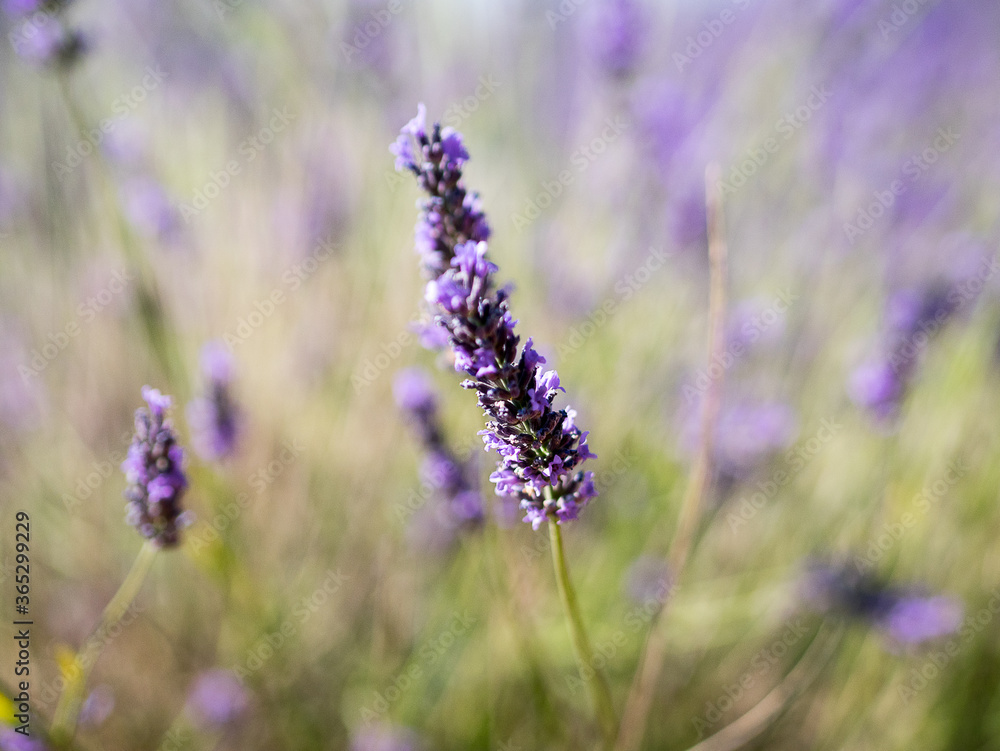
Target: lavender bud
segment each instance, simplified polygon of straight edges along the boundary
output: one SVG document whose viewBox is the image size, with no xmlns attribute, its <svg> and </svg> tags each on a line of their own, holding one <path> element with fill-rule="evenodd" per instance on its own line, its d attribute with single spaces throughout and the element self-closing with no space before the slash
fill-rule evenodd
<svg viewBox="0 0 1000 751">
<path fill-rule="evenodd" d="M 234 453 L 239 436 L 242 417 L 233 397 L 231 386 L 234 379 L 235 363 L 231 354 L 225 346 L 218 342 L 210 342 L 203 347 L 201 355 L 202 370 L 208 384 L 206 395 L 192 401 L 187 407 L 187 415 L 193 431 L 194 448 L 204 460 L 213 461 L 227 458 Z"/>
<path fill-rule="evenodd" d="M 123 496 L 128 500 L 126 515 L 128 523 L 136 528 L 143 537 L 160 547 L 175 547 L 179 542 L 179 531 L 188 524 L 189 515 L 182 511 L 180 502 L 188 483 L 183 470 L 184 454 L 172 425 L 165 417 L 166 411 L 171 405 L 172 399 L 145 385 L 141 392 L 149 407 L 137 410 L 135 416 L 135 434 L 126 458 L 121 465 L 128 484 Z"/>
</svg>

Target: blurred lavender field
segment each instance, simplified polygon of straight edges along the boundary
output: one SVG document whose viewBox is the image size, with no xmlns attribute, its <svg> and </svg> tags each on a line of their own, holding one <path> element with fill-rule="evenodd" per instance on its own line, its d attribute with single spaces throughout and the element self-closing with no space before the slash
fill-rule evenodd
<svg viewBox="0 0 1000 751">
<path fill-rule="evenodd" d="M 1000 223 L 1000 6 L 986 0 L 792 0 L 484 2 L 213 0 L 186 3 L 0 0 L 0 357 L 0 749 L 350 749 L 360 751 L 463 749 L 1000 749 Z M 594 659 L 580 666 L 560 605 L 543 512 L 534 531 L 515 501 L 493 492 L 497 453 L 483 451 L 484 418 L 447 348 L 429 348 L 428 310 L 414 232 L 420 190 L 388 149 L 422 102 L 449 149 L 489 226 L 489 254 L 521 335 L 560 373 L 554 409 L 576 409 L 597 496 L 560 527 Z M 710 355 L 709 196 L 720 199 L 728 254 L 722 338 Z M 18 641 L 19 554 L 30 556 L 30 677 L 16 672 Z M 603 746 L 587 692 L 594 674 L 605 674 L 620 732 Z M 110 629 L 97 627 L 123 581 L 141 584 Z M 30 553 L 16 545 L 15 524 L 30 517 Z M 656 669 L 645 695 L 634 676 L 647 663 Z M 695 508 L 686 550 L 682 509 Z"/>
</svg>

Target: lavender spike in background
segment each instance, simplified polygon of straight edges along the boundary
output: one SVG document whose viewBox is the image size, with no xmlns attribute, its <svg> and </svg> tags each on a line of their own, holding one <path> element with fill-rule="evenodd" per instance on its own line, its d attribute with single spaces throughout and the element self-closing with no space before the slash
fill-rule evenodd
<svg viewBox="0 0 1000 751">
<path fill-rule="evenodd" d="M 187 416 L 193 431 L 194 448 L 202 458 L 209 461 L 218 460 L 231 456 L 234 452 L 238 441 L 242 417 L 232 394 L 232 384 L 235 374 L 235 360 L 227 348 L 221 342 L 210 342 L 201 349 L 201 367 L 207 382 L 207 394 L 188 403 Z"/>
<path fill-rule="evenodd" d="M 135 416 L 135 434 L 126 458 L 121 467 L 129 484 L 123 495 L 127 501 L 127 521 L 145 538 L 159 547 L 169 548 L 179 544 L 180 531 L 189 521 L 190 515 L 182 510 L 181 499 L 188 485 L 183 469 L 184 455 L 172 425 L 166 418 L 166 412 L 172 404 L 171 398 L 148 386 L 143 386 L 142 394 L 149 407 L 137 410 Z"/>
<path fill-rule="evenodd" d="M 460 461 L 447 445 L 441 427 L 437 409 L 437 404 L 429 378 L 422 370 L 415 368 L 401 371 L 394 381 L 394 393 L 398 405 L 410 415 L 427 453 L 422 469 L 425 482 L 440 491 L 442 499 L 446 504 L 450 518 L 457 527 L 475 527 L 480 525 L 484 518 L 484 506 L 482 497 L 476 487 L 474 468 L 467 462 Z"/>
</svg>

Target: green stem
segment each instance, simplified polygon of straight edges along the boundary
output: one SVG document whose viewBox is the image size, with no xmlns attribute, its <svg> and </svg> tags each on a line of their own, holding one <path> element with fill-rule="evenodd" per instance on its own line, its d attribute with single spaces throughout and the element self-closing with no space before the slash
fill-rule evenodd
<svg viewBox="0 0 1000 751">
<path fill-rule="evenodd" d="M 57 748 L 65 748 L 71 744 L 75 733 L 77 720 L 82 706 L 82 700 L 90 674 L 108 642 L 111 629 L 118 624 L 131 607 L 150 569 L 158 548 L 148 542 L 143 545 L 123 583 L 103 611 L 100 622 L 81 647 L 75 660 L 76 670 L 68 679 L 55 710 L 51 733 L 52 738 Z"/>
<path fill-rule="evenodd" d="M 548 524 L 556 579 L 574 650 L 580 670 L 587 683 L 595 709 L 595 713 L 608 749 L 613 745 L 617 731 L 617 721 L 608 684 L 603 674 L 594 664 L 592 648 L 580 612 L 576 596 L 568 571 L 560 527 L 555 519 L 551 519 Z"/>
</svg>

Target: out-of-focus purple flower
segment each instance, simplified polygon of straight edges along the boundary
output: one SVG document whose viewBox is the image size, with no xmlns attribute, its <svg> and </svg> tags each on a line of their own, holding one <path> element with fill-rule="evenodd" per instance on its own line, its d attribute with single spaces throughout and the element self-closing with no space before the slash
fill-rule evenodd
<svg viewBox="0 0 1000 751">
<path fill-rule="evenodd" d="M 591 24 L 588 42 L 599 64 L 611 75 L 617 77 L 627 77 L 634 72 L 643 49 L 646 37 L 648 18 L 642 7 L 634 0 L 606 0 L 597 10 Z"/>
<path fill-rule="evenodd" d="M 870 361 L 859 366 L 852 372 L 849 382 L 849 395 L 856 404 L 868 410 L 879 420 L 889 420 L 897 414 L 903 391 L 903 384 L 899 377 L 887 363 L 880 361 Z"/>
<path fill-rule="evenodd" d="M 424 370 L 417 368 L 410 368 L 399 372 L 394 381 L 393 386 L 394 397 L 398 406 L 406 411 L 419 412 L 433 411 L 436 407 L 436 397 L 429 378 Z"/>
<path fill-rule="evenodd" d="M 573 410 L 556 410 L 551 406 L 559 385 L 554 373 L 546 374 L 539 367 L 546 360 L 536 351 L 530 338 L 518 354 L 519 337 L 514 333 L 515 322 L 508 309 L 509 290 L 496 288 L 492 277 L 498 268 L 486 258 L 488 229 L 476 198 L 467 193 L 462 182 L 462 167 L 468 156 L 457 133 L 435 124 L 428 134 L 425 110 L 421 104 L 417 117 L 405 126 L 391 151 L 397 156 L 397 168 L 411 170 L 430 197 L 423 202 L 420 222 L 428 231 L 417 230 L 418 243 L 428 278 L 425 296 L 437 325 L 447 330 L 455 357 L 455 368 L 471 376 L 462 385 L 477 392 L 479 404 L 489 418 L 483 434 L 487 449 L 495 449 L 500 457 L 499 469 L 490 476 L 498 493 L 518 496 L 527 520 L 537 529 L 547 518 L 562 522 L 577 518 L 580 508 L 596 495 L 591 472 L 573 470 L 592 455 L 587 446 L 587 434 L 575 427 Z"/>
<path fill-rule="evenodd" d="M 102 685 L 95 688 L 86 699 L 82 706 L 79 718 L 79 723 L 84 726 L 97 727 L 103 724 L 113 711 L 115 704 L 115 697 L 110 687 Z"/>
<path fill-rule="evenodd" d="M 795 411 L 786 404 L 778 402 L 745 402 L 723 407 L 717 421 L 714 444 L 714 463 L 718 471 L 727 479 L 743 479 L 756 467 L 770 458 L 777 452 L 789 446 L 794 439 L 797 431 L 797 421 Z M 700 410 L 692 410 L 685 426 L 684 447 L 691 452 L 699 445 L 702 428 Z"/>
<path fill-rule="evenodd" d="M 247 708 L 250 700 L 247 691 L 237 677 L 231 671 L 223 669 L 212 669 L 203 673 L 196 679 L 186 704 L 187 710 L 196 723 L 204 727 L 220 728 L 239 718 Z"/>
<path fill-rule="evenodd" d="M 786 314 L 770 301 L 764 298 L 753 298 L 739 301 L 734 304 L 728 320 L 726 336 L 728 349 L 735 359 L 744 356 L 747 350 L 759 343 L 769 343 L 777 341 L 784 335 L 786 328 Z"/>
<path fill-rule="evenodd" d="M 141 392 L 149 407 L 137 410 L 135 416 L 135 435 L 121 468 L 126 476 L 128 486 L 124 492 L 127 502 L 127 521 L 145 538 L 159 547 L 170 548 L 179 543 L 181 529 L 191 521 L 190 512 L 183 512 L 180 501 L 188 484 L 183 470 L 184 454 L 172 425 L 166 418 L 166 411 L 171 405 L 171 398 L 145 385 Z"/>
<path fill-rule="evenodd" d="M 5 728 L 0 729 L 0 751 L 47 751 L 48 747 L 40 740 L 23 735 L 10 728 Z"/>
<path fill-rule="evenodd" d="M 228 349 L 220 342 L 210 342 L 203 347 L 201 354 L 202 371 L 208 383 L 206 395 L 190 402 L 186 411 L 193 431 L 194 448 L 203 459 L 214 461 L 231 456 L 237 445 L 242 418 L 231 392 L 235 371 L 235 361 Z"/>
<path fill-rule="evenodd" d="M 44 0 L 4 0 L 2 4 L 3 10 L 6 14 L 13 16 L 28 15 L 40 9 L 43 4 Z"/>
<path fill-rule="evenodd" d="M 644 604 L 650 601 L 654 601 L 662 604 L 665 600 L 671 586 L 671 578 L 668 566 L 662 558 L 647 555 L 643 555 L 636 559 L 631 565 L 626 573 L 625 582 L 626 593 L 632 601 L 638 604 Z"/>
<path fill-rule="evenodd" d="M 420 751 L 423 747 L 417 735 L 408 729 L 384 724 L 378 725 L 367 725 L 354 735 L 350 747 L 350 751 Z"/>
<path fill-rule="evenodd" d="M 961 624 L 963 608 L 959 602 L 947 596 L 926 596 L 911 590 L 890 587 L 848 564 L 836 565 L 812 564 L 804 581 L 804 595 L 813 606 L 825 612 L 837 613 L 869 622 L 899 644 L 913 645 L 954 632 Z"/>
<path fill-rule="evenodd" d="M 18 55 L 27 62 L 36 65 L 68 67 L 77 61 L 87 49 L 86 41 L 79 31 L 68 28 L 59 17 L 52 15 L 36 14 L 22 24 L 12 33 L 13 45 Z"/>
<path fill-rule="evenodd" d="M 904 644 L 913 644 L 932 639 L 955 632 L 961 623 L 963 612 L 962 606 L 951 598 L 942 596 L 932 597 L 921 597 L 912 596 L 901 598 L 890 611 L 884 620 L 884 626 L 893 639 Z"/>
<path fill-rule="evenodd" d="M 480 526 L 484 519 L 485 512 L 483 499 L 476 487 L 477 472 L 472 462 L 464 462 L 458 459 L 445 440 L 437 411 L 437 401 L 429 378 L 425 372 L 417 368 L 412 368 L 400 372 L 396 377 L 393 388 L 397 404 L 410 415 L 427 453 L 420 472 L 424 483 L 437 491 L 448 514 L 446 527 L 457 529 L 468 529 Z"/>
<path fill-rule="evenodd" d="M 849 394 L 855 403 L 867 409 L 879 420 L 886 421 L 897 417 L 908 387 L 915 378 L 920 360 L 930 340 L 955 313 L 963 300 L 955 285 L 935 282 L 920 289 L 906 289 L 897 291 L 890 295 L 886 303 L 882 350 L 878 357 L 859 366 L 851 375 L 849 383 Z"/>
<path fill-rule="evenodd" d="M 797 426 L 795 412 L 787 405 L 780 402 L 737 406 L 723 412 L 718 422 L 716 448 L 719 462 L 729 468 L 735 473 L 748 470 L 775 452 L 787 447 L 795 437 Z"/>
<path fill-rule="evenodd" d="M 161 185 L 148 177 L 136 177 L 127 181 L 120 191 L 125 214 L 133 225 L 146 236 L 154 238 L 164 238 L 169 236 L 179 228 L 179 216 Z"/>
</svg>

